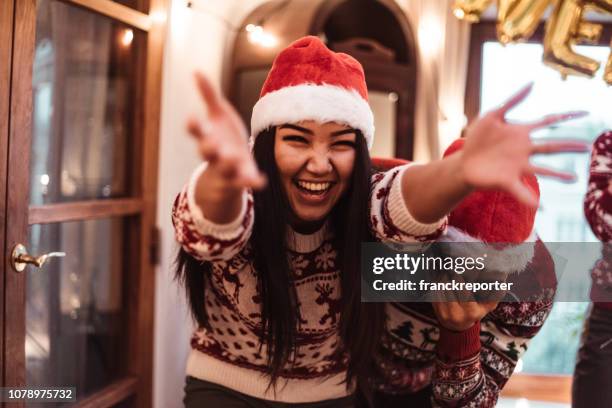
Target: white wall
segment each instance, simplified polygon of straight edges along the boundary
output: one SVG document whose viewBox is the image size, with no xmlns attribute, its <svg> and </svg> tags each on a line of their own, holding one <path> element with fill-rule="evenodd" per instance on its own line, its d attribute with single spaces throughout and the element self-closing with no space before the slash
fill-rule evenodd
<svg viewBox="0 0 612 408">
<path fill-rule="evenodd" d="M 170 216 L 173 200 L 199 162 L 193 143 L 185 132 L 185 122 L 192 113 L 204 117 L 205 110 L 194 87 L 193 74 L 196 69 L 202 71 L 219 85 L 228 42 L 233 41 L 233 34 L 224 19 L 234 26 L 239 25 L 243 18 L 262 0 L 195 0 L 191 9 L 187 9 L 185 0 L 172 0 L 168 18 L 168 32 L 164 57 L 161 118 L 157 223 L 161 230 L 161 262 L 156 271 L 156 295 L 154 357 L 154 408 L 182 407 L 183 388 L 185 379 L 185 363 L 189 347 L 189 341 L 192 325 L 186 306 L 184 292 L 173 280 L 173 260 L 177 248 L 174 239 Z"/>
</svg>

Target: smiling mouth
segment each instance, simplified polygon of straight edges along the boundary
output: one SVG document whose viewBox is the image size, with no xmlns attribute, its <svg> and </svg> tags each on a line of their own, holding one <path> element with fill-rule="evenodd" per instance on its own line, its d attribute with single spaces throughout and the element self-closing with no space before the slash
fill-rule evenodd
<svg viewBox="0 0 612 408">
<path fill-rule="evenodd" d="M 293 182 L 299 190 L 311 195 L 321 196 L 325 194 L 332 188 L 335 183 L 331 182 L 311 182 L 298 180 Z"/>
</svg>

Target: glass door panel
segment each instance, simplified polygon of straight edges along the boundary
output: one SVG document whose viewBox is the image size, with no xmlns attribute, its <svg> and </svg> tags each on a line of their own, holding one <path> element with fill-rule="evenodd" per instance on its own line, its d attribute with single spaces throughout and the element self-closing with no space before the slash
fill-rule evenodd
<svg viewBox="0 0 612 408">
<path fill-rule="evenodd" d="M 130 195 L 131 187 L 130 160 L 133 144 L 134 114 L 138 69 L 138 56 L 146 37 L 144 33 L 99 14 L 55 0 L 38 0 L 35 50 L 33 72 L 33 112 L 30 175 L 30 205 L 38 205 L 60 202 L 114 198 Z"/>
<path fill-rule="evenodd" d="M 119 379 L 125 374 L 124 355 L 126 347 L 123 327 L 126 323 L 123 279 L 126 261 L 125 250 L 125 236 L 129 222 L 121 218 L 102 219 L 37 225 L 30 226 L 28 249 L 31 253 L 39 254 L 53 252 L 59 248 L 67 254 L 62 258 L 50 258 L 42 268 L 27 267 L 26 272 L 26 335 L 25 346 L 27 385 L 32 387 L 41 386 L 57 386 L 76 387 L 78 400 L 89 395 Z"/>
</svg>

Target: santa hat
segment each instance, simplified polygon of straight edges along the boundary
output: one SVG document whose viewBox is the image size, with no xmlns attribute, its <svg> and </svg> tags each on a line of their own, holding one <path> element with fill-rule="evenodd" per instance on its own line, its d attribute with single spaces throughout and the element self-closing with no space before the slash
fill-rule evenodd
<svg viewBox="0 0 612 408">
<path fill-rule="evenodd" d="M 251 144 L 259 133 L 269 127 L 289 123 L 295 123 L 306 120 L 313 120 L 321 123 L 336 122 L 347 125 L 361 131 L 367 142 L 368 148 L 372 146 L 374 135 L 374 124 L 372 111 L 368 103 L 368 95 L 363 68 L 357 60 L 347 54 L 334 52 L 328 49 L 318 37 L 308 36 L 296 41 L 280 52 L 276 58 L 260 93 L 260 98 L 253 108 L 251 123 Z"/>
<path fill-rule="evenodd" d="M 537 209 L 526 206 L 508 193 L 500 191 L 480 190 L 473 192 L 463 200 L 449 215 L 447 232 L 440 238 L 439 242 L 471 243 L 467 245 L 450 245 L 451 249 L 456 256 L 473 256 L 474 252 L 487 253 L 487 269 L 503 272 L 518 272 L 523 270 L 532 259 L 534 255 L 534 244 L 520 245 L 526 243 L 533 243 L 537 240 L 534 230 L 534 222 Z M 522 182 L 529 187 L 539 200 L 539 185 L 537 179 L 534 175 L 525 175 Z M 448 156 L 461 149 L 464 143 L 464 139 L 458 139 L 445 151 L 444 156 Z"/>
</svg>

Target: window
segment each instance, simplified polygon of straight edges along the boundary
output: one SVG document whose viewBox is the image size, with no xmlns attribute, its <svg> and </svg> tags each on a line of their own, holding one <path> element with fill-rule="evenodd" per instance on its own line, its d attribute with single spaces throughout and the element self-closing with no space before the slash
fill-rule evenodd
<svg viewBox="0 0 612 408">
<path fill-rule="evenodd" d="M 507 117 L 511 121 L 529 121 L 551 113 L 585 109 L 591 113 L 588 117 L 534 132 L 532 137 L 537 141 L 552 139 L 574 139 L 592 141 L 604 131 L 612 129 L 612 117 L 609 113 L 609 107 L 612 100 L 612 88 L 606 86 L 602 79 L 604 66 L 610 51 L 608 45 L 576 46 L 576 51 L 602 62 L 602 66 L 595 79 L 576 77 L 562 79 L 560 73 L 544 65 L 542 61 L 543 47 L 538 43 L 525 43 L 503 46 L 496 41 L 494 24 L 482 23 L 473 27 L 466 109 L 469 116 L 473 117 L 478 113 L 483 113 L 493 109 L 528 82 L 535 81 L 535 86 L 528 99 L 511 111 Z M 534 399 L 569 402 L 569 376 L 573 373 L 576 353 L 588 302 L 556 302 L 546 323 L 518 365 L 516 371 L 529 377 L 533 375 L 551 375 L 559 381 L 557 395 L 552 397 L 545 392 L 525 393 L 525 385 L 512 390 L 512 379 L 507 388 L 511 389 L 509 395 Z M 562 154 L 546 157 L 541 155 L 532 161 L 540 165 L 574 173 L 577 177 L 576 183 L 566 184 L 540 176 L 541 204 L 536 217 L 536 229 L 542 240 L 548 243 L 557 242 L 597 242 L 583 215 L 583 201 L 588 179 L 589 154 Z M 587 299 L 590 286 L 589 270 L 584 270 L 584 279 L 577 285 L 560 285 L 558 293 L 571 290 Z M 515 406 L 508 400 L 503 406 Z M 536 32 L 535 38 L 541 35 L 541 29 Z"/>
</svg>

